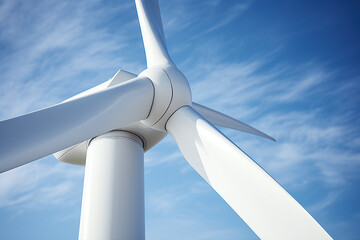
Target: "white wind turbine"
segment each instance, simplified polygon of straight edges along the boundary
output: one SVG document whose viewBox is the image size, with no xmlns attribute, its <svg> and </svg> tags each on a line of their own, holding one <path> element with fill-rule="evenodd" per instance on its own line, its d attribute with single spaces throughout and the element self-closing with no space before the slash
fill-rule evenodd
<svg viewBox="0 0 360 240">
<path fill-rule="evenodd" d="M 212 124 L 231 128 L 271 139 L 268 135 L 221 113 L 192 102 L 190 88 L 187 80 L 171 60 L 166 47 L 159 8 L 157 0 L 135 0 L 147 59 L 147 69 L 137 76 L 121 70 L 110 80 L 54 106 L 0 122 L 0 172 L 6 171 L 54 153 L 55 157 L 62 161 L 75 164 L 86 165 L 79 239 L 145 239 L 144 218 L 144 182 L 143 163 L 144 153 L 164 138 L 169 132 L 175 140 L 187 161 L 217 192 L 261 239 L 332 239 L 327 233 L 296 200 L 291 197 L 278 183 L 247 155 L 215 128 Z"/>
</svg>

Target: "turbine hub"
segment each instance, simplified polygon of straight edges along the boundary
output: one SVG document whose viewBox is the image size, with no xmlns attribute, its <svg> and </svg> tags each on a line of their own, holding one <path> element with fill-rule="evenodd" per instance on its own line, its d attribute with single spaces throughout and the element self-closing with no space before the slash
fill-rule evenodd
<svg viewBox="0 0 360 240">
<path fill-rule="evenodd" d="M 148 118 L 141 122 L 154 129 L 161 131 L 166 131 L 166 123 L 167 121 L 175 111 L 184 106 L 192 106 L 191 92 L 190 87 L 187 80 L 183 74 L 173 65 L 161 65 L 152 67 L 140 73 L 139 77 L 145 77 L 149 78 L 152 82 L 155 90 L 153 104 Z"/>
</svg>

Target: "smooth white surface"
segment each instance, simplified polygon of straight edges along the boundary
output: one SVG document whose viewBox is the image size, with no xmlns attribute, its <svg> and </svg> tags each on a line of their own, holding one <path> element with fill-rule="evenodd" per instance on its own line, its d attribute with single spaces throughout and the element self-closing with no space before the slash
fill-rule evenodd
<svg viewBox="0 0 360 240">
<path fill-rule="evenodd" d="M 150 115 L 147 119 L 141 122 L 145 124 L 153 129 L 160 131 L 166 131 L 165 125 L 170 116 L 178 109 L 183 106 L 192 104 L 190 87 L 187 80 L 183 74 L 173 65 L 162 65 L 160 66 L 155 66 L 148 69 L 139 74 L 139 77 L 145 77 L 151 79 L 153 83 L 155 91 L 154 99 Z"/>
<path fill-rule="evenodd" d="M 301 240 L 308 239 L 332 239 L 301 205 L 295 200 L 269 175 L 257 164 L 235 145 L 190 107 L 183 107 L 176 112 L 169 120 L 166 127 L 174 138 L 184 156 L 189 163 L 214 189 L 235 211 L 256 234 L 262 239 L 297 239 Z"/>
<path fill-rule="evenodd" d="M 172 64 L 172 61 L 169 56 L 166 45 L 161 18 L 160 12 L 159 5 L 157 0 L 135 0 L 137 10 L 144 44 L 146 56 L 147 64 L 148 68 L 158 65 Z"/>
<path fill-rule="evenodd" d="M 105 82 L 87 90 L 76 95 L 70 98 L 65 100 L 64 102 L 67 102 L 76 99 L 104 90 L 108 88 L 125 82 L 129 80 L 133 79 L 137 77 L 138 76 L 134 74 L 123 70 L 119 70 L 114 76 L 113 78 Z"/>
<path fill-rule="evenodd" d="M 142 121 L 138 121 L 126 126 L 123 126 L 119 129 L 135 133 L 143 138 L 145 144 L 144 148 L 145 152 L 150 149 L 163 139 L 168 133 L 163 131 L 158 131 L 146 125 Z M 81 143 L 62 150 L 58 152 L 54 153 L 55 158 L 63 162 L 79 165 L 85 165 L 86 159 L 87 146 L 89 139 Z M 72 100 L 91 94 L 98 92 L 105 89 L 125 82 L 137 77 L 138 76 L 134 74 L 123 70 L 119 70 L 114 76 L 113 78 L 105 82 L 90 89 L 72 97 L 64 101 L 65 102 Z M 159 80 L 153 82 L 154 87 L 157 87 L 159 84 Z M 171 89 L 170 84 L 168 81 L 169 86 L 169 91 L 171 96 Z M 151 108 L 154 115 L 154 103 Z M 158 97 L 152 101 L 154 102 L 158 101 Z M 160 103 L 164 102 L 160 99 Z M 166 74 L 161 70 L 164 75 Z M 169 97 L 170 102 L 171 97 Z M 150 121 L 150 116 L 148 118 Z"/>
<path fill-rule="evenodd" d="M 172 114 L 178 109 L 182 107 L 187 105 L 191 106 L 192 102 L 191 90 L 188 82 L 184 75 L 178 70 L 176 66 L 172 65 L 161 66 L 166 73 L 169 78 L 171 84 L 172 90 L 172 97 L 171 102 L 168 108 L 165 113 L 160 120 L 151 127 L 157 129 L 162 129 L 166 130 L 165 126 L 167 121 Z"/>
<path fill-rule="evenodd" d="M 193 102 L 192 106 L 197 112 L 210 122 L 215 125 L 221 126 L 225 127 L 244 132 L 262 137 L 275 141 L 275 139 L 259 130 L 252 127 L 242 122 L 224 114 L 214 110 L 202 105 Z"/>
<path fill-rule="evenodd" d="M 0 122 L 0 172 L 6 171 L 30 162 L 91 138 L 107 132 L 140 120 L 146 119 L 150 111 L 154 89 L 150 80 L 146 78 L 138 78 L 114 87 L 70 101 L 18 117 Z"/>
<path fill-rule="evenodd" d="M 170 80 L 168 76 L 161 66 L 156 66 L 148 69 L 139 74 L 140 77 L 144 77 L 149 78 L 152 82 L 154 86 L 154 92 L 155 90 L 154 98 L 150 114 L 148 118 L 142 121 L 146 126 L 151 127 L 157 122 L 161 119 L 168 109 L 173 97 L 173 91 L 172 86 Z M 163 128 L 158 130 L 164 131 L 165 129 Z"/>
<path fill-rule="evenodd" d="M 111 87 L 125 82 L 137 77 L 137 75 L 124 70 L 119 70 L 110 81 L 110 83 L 108 87 Z"/>
<path fill-rule="evenodd" d="M 144 212 L 144 154 L 140 139 L 131 133 L 119 131 L 114 131 L 93 139 L 89 145 L 85 170 L 84 188 L 83 195 L 79 239 L 86 240 L 135 239 L 144 239 L 145 235 Z"/>
</svg>

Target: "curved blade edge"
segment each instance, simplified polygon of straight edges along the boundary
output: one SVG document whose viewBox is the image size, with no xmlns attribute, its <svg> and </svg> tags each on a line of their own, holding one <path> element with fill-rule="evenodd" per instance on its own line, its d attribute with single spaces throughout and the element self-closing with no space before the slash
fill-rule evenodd
<svg viewBox="0 0 360 240">
<path fill-rule="evenodd" d="M 332 239 L 328 234 L 298 202 L 287 192 L 268 174 L 256 163 L 208 122 L 190 107 L 182 107 L 172 115 L 168 121 L 166 126 L 178 145 L 185 158 L 189 163 L 213 188 L 261 239 Z"/>
<path fill-rule="evenodd" d="M 145 49 L 147 64 L 147 68 L 157 65 L 168 64 L 172 64 L 172 61 L 168 53 L 162 25 L 161 16 L 158 1 L 156 0 L 135 0 L 137 11 L 141 29 Z"/>
<path fill-rule="evenodd" d="M 251 126 L 222 113 L 202 105 L 193 102 L 193 108 L 201 115 L 210 122 L 215 125 L 229 128 L 247 133 L 265 138 L 270 139 L 268 140 L 276 141 L 274 138 Z"/>
<path fill-rule="evenodd" d="M 51 107 L 0 122 L 0 173 L 30 162 L 91 138 L 140 120 L 146 119 L 150 111 L 154 94 L 154 89 L 151 81 L 147 78 L 137 78 L 99 92 L 55 105 Z"/>
</svg>

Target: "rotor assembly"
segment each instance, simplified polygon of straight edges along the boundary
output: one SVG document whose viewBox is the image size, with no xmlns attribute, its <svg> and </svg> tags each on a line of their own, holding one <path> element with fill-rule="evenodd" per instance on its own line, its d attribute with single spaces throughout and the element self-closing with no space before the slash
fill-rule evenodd
<svg viewBox="0 0 360 240">
<path fill-rule="evenodd" d="M 154 86 L 154 98 L 152 107 L 148 118 L 141 122 L 154 129 L 161 131 L 166 131 L 166 123 L 169 118 L 175 111 L 184 106 L 192 106 L 191 93 L 190 87 L 186 78 L 175 66 L 171 65 L 161 65 L 152 67 L 140 73 L 139 77 L 145 77 L 149 78 L 152 82 Z"/>
<path fill-rule="evenodd" d="M 215 110 L 193 102 L 189 82 L 171 59 L 167 50 L 162 24 L 158 0 L 135 0 L 146 56 L 147 68 L 138 75 L 120 69 L 112 79 L 53 106 L 0 122 L 0 173 L 4 172 L 52 154 L 60 161 L 85 166 L 84 186 L 79 239 L 145 239 L 144 174 L 144 153 L 163 139 L 168 133 L 172 136 L 188 164 L 208 183 L 254 232 L 260 239 L 332 239 L 320 225 L 294 198 L 259 165 L 214 126 L 216 125 L 233 129 L 276 141 L 272 137 L 240 121 Z"/>
</svg>

